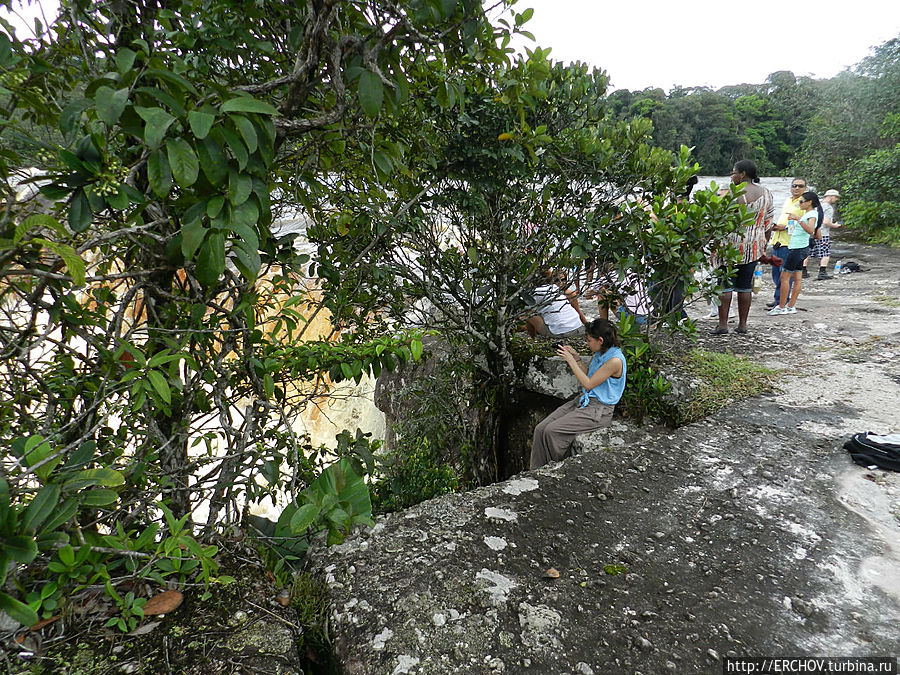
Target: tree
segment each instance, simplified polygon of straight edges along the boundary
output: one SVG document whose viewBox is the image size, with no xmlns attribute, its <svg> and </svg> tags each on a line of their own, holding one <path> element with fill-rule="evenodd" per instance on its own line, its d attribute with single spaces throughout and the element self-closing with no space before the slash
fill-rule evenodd
<svg viewBox="0 0 900 675">
<path fill-rule="evenodd" d="M 504 59 L 508 30 L 492 26 L 480 2 L 443 0 L 285 3 L 262 1 L 96 3 L 67 1 L 54 27 L 33 39 L 20 39 L 6 23 L 0 37 L 0 67 L 3 76 L 0 175 L 5 185 L 0 223 L 0 352 L 0 440 L 9 449 L 0 486 L 0 575 L 5 578 L 8 561 L 28 562 L 40 556 L 62 575 L 72 562 L 81 576 L 62 576 L 51 597 L 18 599 L 0 592 L 0 607 L 27 624 L 57 601 L 67 584 L 93 582 L 123 573 L 146 579 L 214 579 L 213 549 L 199 545 L 191 533 L 190 514 L 206 499 L 208 505 L 205 532 L 240 519 L 248 502 L 282 489 L 294 496 L 311 482 L 317 470 L 290 426 L 292 415 L 318 390 L 296 387 L 295 382 L 352 379 L 419 354 L 416 334 L 364 332 L 341 340 L 301 342 L 306 325 L 296 306 L 315 300 L 300 290 L 306 259 L 272 229 L 273 195 L 292 204 L 313 202 L 335 175 L 353 164 L 364 181 L 404 168 L 404 148 L 383 132 L 381 115 L 403 117 L 406 107 L 461 104 L 464 92 L 439 85 L 435 63 L 451 75 Z M 31 164 L 41 167 L 40 194 L 21 201 L 12 186 L 17 172 Z M 355 197 L 350 171 L 338 202 Z M 181 556 L 200 562 L 181 568 Z"/>
<path fill-rule="evenodd" d="M 506 68 L 474 76 L 489 83 L 480 89 L 466 77 L 448 81 L 450 86 L 474 91 L 464 108 L 433 108 L 422 117 L 431 125 L 418 147 L 407 146 L 422 170 L 392 174 L 390 180 L 359 187 L 365 203 L 319 206 L 323 224 L 331 207 L 334 227 L 327 224 L 310 231 L 322 251 L 319 267 L 332 313 L 361 332 L 376 313 L 382 319 L 433 330 L 455 348 L 469 366 L 471 408 L 482 412 L 470 440 L 473 460 L 468 469 L 475 482 L 494 481 L 503 446 L 505 413 L 515 406 L 519 379 L 512 347 L 513 334 L 532 304 L 531 295 L 548 268 L 565 274 L 592 254 L 600 267 L 611 265 L 649 278 L 651 267 L 668 275 L 667 281 L 693 281 L 690 270 L 704 262 L 703 245 L 733 230 L 738 221 L 729 199 L 704 194 L 696 203 L 675 209 L 670 199 L 698 169 L 685 147 L 678 156 L 649 145 L 651 125 L 647 120 L 615 121 L 607 116 L 604 104 L 605 74 L 579 65 L 553 64 L 540 49 Z M 350 304 L 344 296 L 345 288 L 365 289 L 365 303 Z M 390 214 L 390 227 L 376 229 L 386 218 Z M 649 209 L 642 208 L 636 197 L 643 198 Z"/>
<path fill-rule="evenodd" d="M 884 121 L 899 108 L 900 100 L 900 38 L 894 38 L 875 48 L 871 54 L 853 69 L 842 73 L 825 84 L 818 105 L 807 123 L 808 133 L 793 164 L 796 171 L 806 176 L 814 185 L 827 187 L 838 184 L 838 178 L 852 162 L 876 150 L 890 148 L 900 139 L 897 134 L 885 133 Z"/>
</svg>

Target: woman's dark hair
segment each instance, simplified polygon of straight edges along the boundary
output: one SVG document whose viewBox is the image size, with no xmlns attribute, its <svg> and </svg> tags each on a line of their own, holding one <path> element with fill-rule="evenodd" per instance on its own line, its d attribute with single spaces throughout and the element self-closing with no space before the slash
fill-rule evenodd
<svg viewBox="0 0 900 675">
<path fill-rule="evenodd" d="M 760 181 L 757 168 L 755 164 L 752 160 L 739 160 L 734 165 L 734 171 L 737 173 L 744 173 L 754 183 L 759 183 Z"/>
<path fill-rule="evenodd" d="M 686 199 L 689 198 L 694 187 L 699 181 L 698 176 L 694 175 L 686 182 L 685 190 L 679 197 Z"/>
<path fill-rule="evenodd" d="M 821 227 L 824 217 L 824 213 L 818 195 L 812 191 L 807 191 L 802 194 L 801 201 L 811 201 L 814 207 L 816 208 L 818 216 L 815 230 L 817 230 Z"/>
<path fill-rule="evenodd" d="M 602 353 L 613 346 L 620 347 L 620 342 L 616 326 L 607 319 L 597 318 L 585 325 L 585 330 L 587 334 L 596 339 L 603 338 Z"/>
</svg>

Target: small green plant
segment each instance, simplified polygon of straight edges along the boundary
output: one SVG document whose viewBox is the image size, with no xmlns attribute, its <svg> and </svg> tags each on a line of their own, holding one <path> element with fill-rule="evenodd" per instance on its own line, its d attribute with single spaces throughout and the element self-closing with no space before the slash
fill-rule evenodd
<svg viewBox="0 0 900 675">
<path fill-rule="evenodd" d="M 661 375 L 655 371 L 651 364 L 653 351 L 646 335 L 643 334 L 632 316 L 623 316 L 619 322 L 619 334 L 628 367 L 626 387 L 623 397 L 624 406 L 629 415 L 641 421 L 646 415 L 668 421 L 669 415 L 664 399 L 671 387 L 670 383 Z"/>
<path fill-rule="evenodd" d="M 355 525 L 363 524 L 373 526 L 371 500 L 368 487 L 361 475 L 357 474 L 349 458 L 342 458 L 327 468 L 285 508 L 275 526 L 270 546 L 275 561 L 273 565 L 276 576 L 283 576 L 286 567 L 296 567 L 302 560 L 308 547 L 310 537 L 321 530 L 327 531 L 327 543 L 331 545 L 343 542 L 345 535 Z"/>
<path fill-rule="evenodd" d="M 428 438 L 411 438 L 403 437 L 389 459 L 385 462 L 380 479 L 372 485 L 373 509 L 378 513 L 386 513 L 404 509 L 437 496 L 454 492 L 459 489 L 459 479 L 452 466 L 441 462 L 437 453 L 433 451 Z"/>
<path fill-rule="evenodd" d="M 120 611 L 120 615 L 111 617 L 107 621 L 105 625 L 108 627 L 116 627 L 123 632 L 134 630 L 140 620 L 144 618 L 143 606 L 146 604 L 147 600 L 143 598 L 136 598 L 132 591 L 128 591 L 124 597 L 118 594 L 113 585 L 108 580 L 106 583 L 106 594 L 115 601 Z"/>
<path fill-rule="evenodd" d="M 625 566 L 620 564 L 608 564 L 604 566 L 604 572 L 608 575 L 612 575 L 627 574 L 629 569 Z"/>
</svg>

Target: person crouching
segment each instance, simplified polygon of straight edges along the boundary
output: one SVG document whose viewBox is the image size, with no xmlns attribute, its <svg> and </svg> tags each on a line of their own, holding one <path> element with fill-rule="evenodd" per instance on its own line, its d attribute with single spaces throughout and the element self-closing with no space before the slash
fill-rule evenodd
<svg viewBox="0 0 900 675">
<path fill-rule="evenodd" d="M 569 345 L 558 345 L 557 354 L 566 361 L 582 388 L 580 395 L 558 408 L 535 427 L 530 463 L 530 469 L 536 469 L 552 461 L 558 461 L 568 456 L 571 444 L 577 435 L 609 426 L 612 420 L 614 408 L 621 398 L 626 384 L 627 362 L 621 349 L 616 326 L 607 319 L 598 318 L 585 325 L 586 342 L 593 355 L 589 365 L 585 365 L 575 350 Z"/>
</svg>

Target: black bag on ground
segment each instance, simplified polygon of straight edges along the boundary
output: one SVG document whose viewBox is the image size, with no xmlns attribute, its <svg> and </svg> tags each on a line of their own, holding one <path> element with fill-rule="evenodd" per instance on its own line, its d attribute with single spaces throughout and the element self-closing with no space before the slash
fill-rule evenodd
<svg viewBox="0 0 900 675">
<path fill-rule="evenodd" d="M 850 454 L 856 464 L 866 467 L 874 465 L 881 469 L 900 472 L 900 444 L 881 442 L 877 439 L 884 438 L 868 432 L 854 434 L 843 446 Z"/>
<path fill-rule="evenodd" d="M 863 272 L 868 271 L 868 268 L 864 268 L 858 263 L 854 261 L 847 261 L 843 264 L 842 271 L 846 269 L 848 273 L 853 272 Z"/>
</svg>

